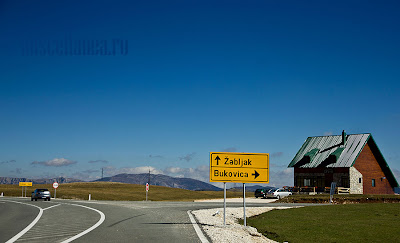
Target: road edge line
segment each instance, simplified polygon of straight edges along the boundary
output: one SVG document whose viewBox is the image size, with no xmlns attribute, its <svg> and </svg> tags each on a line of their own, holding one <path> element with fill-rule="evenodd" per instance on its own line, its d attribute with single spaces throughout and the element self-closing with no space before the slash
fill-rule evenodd
<svg viewBox="0 0 400 243">
<path fill-rule="evenodd" d="M 202 243 L 209 243 L 209 242 L 206 237 L 201 230 L 199 226 L 194 218 L 194 217 L 191 212 L 191 210 L 188 210 L 187 212 L 194 228 L 199 238 Z"/>
<path fill-rule="evenodd" d="M 104 213 L 99 210 L 89 207 L 83 205 L 75 204 L 68 204 L 70 205 L 83 207 L 95 211 L 100 214 L 100 218 L 98 222 L 89 228 L 82 232 L 64 241 L 61 242 L 63 243 L 67 243 L 77 239 L 83 236 L 91 231 L 95 229 L 103 223 L 105 219 L 105 217 Z"/>
<path fill-rule="evenodd" d="M 8 243 L 12 243 L 19 239 L 21 237 L 27 232 L 38 222 L 41 217 L 43 213 L 43 209 L 35 205 L 29 204 L 24 203 L 15 201 L 7 200 L 8 202 L 12 202 L 21 204 L 26 205 L 33 206 L 40 209 L 39 213 L 33 221 L 24 229 L 16 235 L 7 241 L 5 242 Z"/>
</svg>

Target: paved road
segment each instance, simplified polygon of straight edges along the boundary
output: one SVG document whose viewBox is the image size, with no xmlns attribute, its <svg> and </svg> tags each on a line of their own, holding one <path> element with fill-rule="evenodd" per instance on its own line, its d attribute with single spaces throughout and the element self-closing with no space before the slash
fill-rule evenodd
<svg viewBox="0 0 400 243">
<path fill-rule="evenodd" d="M 26 205 L 15 203 L 10 203 L 0 200 L 0 242 L 5 242 L 10 239 L 21 231 L 25 228 L 35 219 L 39 212 L 39 209 Z"/>
<path fill-rule="evenodd" d="M 222 203 L 216 202 L 132 202 L 53 200 L 49 202 L 41 201 L 31 201 L 25 198 L 1 198 L 0 203 L 0 242 L 5 242 L 20 232 L 36 219 L 41 211 L 42 214 L 34 226 L 15 241 L 18 242 L 61 242 L 75 239 L 74 242 L 200 242 L 187 213 L 188 210 L 223 207 Z M 263 203 L 246 203 L 246 207 L 257 206 L 267 206 Z M 242 203 L 228 203 L 227 207 L 241 207 Z M 268 204 L 268 206 L 279 206 L 279 204 Z"/>
</svg>

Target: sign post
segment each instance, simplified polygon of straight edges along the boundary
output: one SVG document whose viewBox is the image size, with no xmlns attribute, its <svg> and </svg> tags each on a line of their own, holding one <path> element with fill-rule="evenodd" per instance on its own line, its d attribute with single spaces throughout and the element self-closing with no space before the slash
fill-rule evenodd
<svg viewBox="0 0 400 243">
<path fill-rule="evenodd" d="M 226 224 L 226 182 L 224 182 L 224 217 L 223 215 L 224 221 L 224 227 Z"/>
<path fill-rule="evenodd" d="M 25 190 L 25 198 L 26 196 L 26 187 L 31 186 L 32 186 L 32 182 L 19 182 L 19 186 L 23 187 L 22 188 L 22 197 L 24 197 L 24 188 Z"/>
<path fill-rule="evenodd" d="M 219 152 L 210 152 L 210 182 L 224 182 L 224 227 L 226 224 L 225 220 L 226 212 L 226 182 L 232 182 L 234 183 L 239 182 L 243 183 L 243 198 L 244 220 L 244 226 L 246 226 L 245 201 L 245 183 L 269 183 L 269 153 L 241 153 Z"/>
<path fill-rule="evenodd" d="M 245 204 L 245 200 L 246 192 L 245 183 L 243 183 L 243 200 L 244 216 L 244 226 L 246 226 L 246 211 L 245 207 L 246 208 Z"/>
<path fill-rule="evenodd" d="M 54 194 L 54 200 L 56 197 L 56 190 L 58 187 L 60 185 L 56 182 L 54 182 L 53 185 L 54 191 L 55 189 Z"/>
<path fill-rule="evenodd" d="M 146 183 L 146 200 L 147 202 L 148 198 L 149 184 L 147 183 Z"/>
</svg>

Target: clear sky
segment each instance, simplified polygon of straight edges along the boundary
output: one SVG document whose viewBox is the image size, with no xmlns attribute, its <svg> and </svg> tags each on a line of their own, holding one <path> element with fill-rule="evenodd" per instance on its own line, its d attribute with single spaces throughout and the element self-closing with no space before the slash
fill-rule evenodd
<svg viewBox="0 0 400 243">
<path fill-rule="evenodd" d="M 55 1 L 1 0 L 0 8 L 0 176 L 36 178 L 65 176 L 91 181 L 100 177 L 102 167 L 106 176 L 122 173 L 152 172 L 209 181 L 209 152 L 220 151 L 271 153 L 270 186 L 293 185 L 293 170 L 286 168 L 307 137 L 341 133 L 344 128 L 348 134 L 371 133 L 400 183 L 400 101 L 399 97 L 400 85 L 400 3 L 396 1 L 198 1 Z"/>
</svg>

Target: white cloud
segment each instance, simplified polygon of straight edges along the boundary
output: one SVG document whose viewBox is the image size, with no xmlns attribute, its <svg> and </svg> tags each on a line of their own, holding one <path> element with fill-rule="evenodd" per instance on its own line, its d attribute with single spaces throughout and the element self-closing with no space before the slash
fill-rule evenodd
<svg viewBox="0 0 400 243">
<path fill-rule="evenodd" d="M 194 168 L 174 167 L 168 167 L 164 169 L 158 169 L 152 166 L 132 167 L 117 168 L 110 166 L 104 167 L 104 175 L 106 177 L 124 173 L 129 174 L 135 174 L 148 173 L 150 168 L 151 174 L 162 174 L 174 177 L 183 178 L 190 178 L 202 181 L 213 185 L 218 187 L 223 188 L 223 183 L 209 183 L 209 173 L 210 173 L 208 165 L 203 165 Z M 291 186 L 294 184 L 293 177 L 293 168 L 282 168 L 276 167 L 270 168 L 270 184 L 262 184 L 262 185 L 274 187 Z M 73 174 L 73 178 L 84 180 L 86 181 L 100 179 L 101 175 L 100 170 L 88 170 Z M 242 183 L 227 183 L 227 187 L 229 188 L 235 185 L 238 185 Z M 395 173 L 399 171 L 394 171 Z"/>
<path fill-rule="evenodd" d="M 283 156 L 283 152 L 276 152 L 271 154 L 271 158 L 283 157 L 281 156 Z"/>
<path fill-rule="evenodd" d="M 220 151 L 222 152 L 235 152 L 239 150 L 235 147 L 227 147 L 229 148 L 225 148 Z"/>
<path fill-rule="evenodd" d="M 192 160 L 195 154 L 194 152 L 189 154 L 188 154 L 182 157 L 179 157 L 180 160 L 184 160 L 188 162 Z"/>
<path fill-rule="evenodd" d="M 17 161 L 15 160 L 7 160 L 9 161 L 4 161 L 0 162 L 0 164 L 14 163 Z"/>
<path fill-rule="evenodd" d="M 170 176 L 175 177 L 186 178 L 190 178 L 198 180 L 205 182 L 209 182 L 209 167 L 207 166 L 199 166 L 195 168 L 170 167 L 168 167 L 163 170 L 164 174 Z"/>
<path fill-rule="evenodd" d="M 106 160 L 92 160 L 87 163 L 108 163 L 108 161 Z"/>
<path fill-rule="evenodd" d="M 37 165 L 35 164 L 41 165 L 55 167 L 67 166 L 72 165 L 78 163 L 75 161 L 70 160 L 63 158 L 54 158 L 53 160 L 43 161 L 35 161 L 30 164 Z"/>
<path fill-rule="evenodd" d="M 282 170 L 271 170 L 270 173 L 270 177 L 268 186 L 275 187 L 289 186 L 293 186 L 294 182 L 294 172 L 293 168 L 286 168 Z"/>
</svg>

